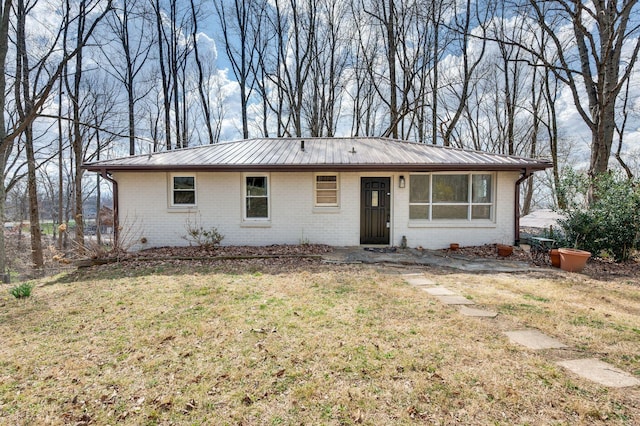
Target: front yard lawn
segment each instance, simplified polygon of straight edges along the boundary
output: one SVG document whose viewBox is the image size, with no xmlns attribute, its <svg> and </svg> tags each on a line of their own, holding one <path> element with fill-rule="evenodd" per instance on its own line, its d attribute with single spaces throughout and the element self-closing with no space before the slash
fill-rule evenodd
<svg viewBox="0 0 640 426">
<path fill-rule="evenodd" d="M 429 279 L 473 300 L 479 306 L 500 312 L 496 319 L 463 317 L 455 307 L 446 306 L 422 290 L 407 284 L 400 275 L 408 270 L 367 266 L 291 265 L 279 273 L 271 268 L 251 267 L 247 260 L 238 267 L 160 263 L 143 270 L 117 264 L 37 282 L 30 299 L 16 300 L 1 286 L 0 302 L 0 424 L 10 424 L 300 424 L 640 424 L 640 388 L 609 389 L 576 377 L 555 364 L 557 360 L 597 357 L 640 378 L 640 288 L 635 280 L 597 281 L 575 274 L 545 271 L 526 275 L 500 274 L 474 275 L 434 269 L 421 269 Z M 535 351 L 510 344 L 503 331 L 534 328 L 566 343 L 570 349 Z"/>
</svg>

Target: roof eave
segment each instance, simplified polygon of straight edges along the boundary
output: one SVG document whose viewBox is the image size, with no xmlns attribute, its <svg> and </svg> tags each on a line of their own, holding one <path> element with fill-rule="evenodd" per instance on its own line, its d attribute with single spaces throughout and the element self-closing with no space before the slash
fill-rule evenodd
<svg viewBox="0 0 640 426">
<path fill-rule="evenodd" d="M 261 172 L 274 171 L 284 171 L 289 172 L 322 170 L 341 171 L 413 171 L 417 172 L 440 171 L 520 171 L 524 170 L 539 171 L 551 168 L 553 164 L 546 162 L 537 162 L 535 163 L 493 164 L 474 164 L 464 163 L 442 164 L 341 164 L 269 165 L 260 164 L 230 165 L 121 165 L 87 164 L 82 166 L 85 170 L 102 173 L 107 172 L 172 172 L 179 171 L 202 172 L 224 172 L 257 171 Z"/>
</svg>

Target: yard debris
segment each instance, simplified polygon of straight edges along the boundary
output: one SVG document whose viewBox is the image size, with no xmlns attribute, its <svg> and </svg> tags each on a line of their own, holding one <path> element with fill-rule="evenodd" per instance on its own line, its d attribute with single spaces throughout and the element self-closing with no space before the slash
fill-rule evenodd
<svg viewBox="0 0 640 426">
<path fill-rule="evenodd" d="M 271 333 L 276 333 L 277 331 L 276 327 L 269 330 L 268 330 L 264 328 L 254 328 L 249 331 L 256 333 L 260 333 L 265 334 L 270 332 Z"/>
<path fill-rule="evenodd" d="M 197 408 L 197 402 L 193 399 L 190 400 L 190 401 L 186 403 L 184 411 L 185 414 Z"/>
</svg>

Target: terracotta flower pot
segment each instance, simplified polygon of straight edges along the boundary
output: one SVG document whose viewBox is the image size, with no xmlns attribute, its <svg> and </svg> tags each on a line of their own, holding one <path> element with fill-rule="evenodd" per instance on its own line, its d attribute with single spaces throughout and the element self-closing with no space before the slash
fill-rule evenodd
<svg viewBox="0 0 640 426">
<path fill-rule="evenodd" d="M 570 272 L 581 272 L 585 265 L 587 261 L 591 256 L 591 252 L 569 248 L 559 248 L 558 251 L 560 256 L 561 262 L 561 269 Z"/>
<path fill-rule="evenodd" d="M 509 245 L 499 244 L 498 243 L 497 248 L 498 255 L 502 257 L 506 257 L 511 255 L 513 251 L 513 247 Z"/>
<path fill-rule="evenodd" d="M 558 249 L 551 249 L 549 253 L 550 260 L 553 267 L 560 268 L 561 266 L 561 260 L 560 255 Z"/>
<path fill-rule="evenodd" d="M 458 250 L 460 246 L 459 245 L 458 243 L 451 243 L 450 246 L 450 250 L 454 250 L 452 251 Z"/>
</svg>

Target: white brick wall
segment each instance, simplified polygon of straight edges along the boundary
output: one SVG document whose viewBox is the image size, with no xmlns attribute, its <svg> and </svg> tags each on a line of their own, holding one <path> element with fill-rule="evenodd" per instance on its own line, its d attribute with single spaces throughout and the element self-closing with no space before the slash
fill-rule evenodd
<svg viewBox="0 0 640 426">
<path fill-rule="evenodd" d="M 118 183 L 121 233 L 128 243 L 137 242 L 131 249 L 188 244 L 182 237 L 186 234 L 186 221 L 190 217 L 192 221 L 199 220 L 205 230 L 215 226 L 225 236 L 222 245 L 235 245 L 297 244 L 301 242 L 320 243 L 338 246 L 360 245 L 360 177 L 365 176 L 390 177 L 392 182 L 391 245 L 399 245 L 404 234 L 410 247 L 444 248 L 454 241 L 464 246 L 501 242 L 512 243 L 514 239 L 514 183 L 518 176 L 515 172 L 497 173 L 495 191 L 497 202 L 494 222 L 479 225 L 468 222 L 436 222 L 420 225 L 409 223 L 409 173 L 339 173 L 340 193 L 340 206 L 336 208 L 314 208 L 314 172 L 269 172 L 271 221 L 253 224 L 242 221 L 243 198 L 242 193 L 243 174 L 238 172 L 211 173 L 203 172 L 196 173 L 197 206 L 189 209 L 170 207 L 169 174 L 160 172 L 136 173 L 118 172 L 113 174 Z M 398 177 L 403 174 L 407 180 L 406 188 L 398 188 Z M 143 236 L 147 240 L 145 244 L 138 243 Z"/>
</svg>

